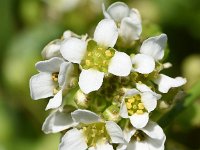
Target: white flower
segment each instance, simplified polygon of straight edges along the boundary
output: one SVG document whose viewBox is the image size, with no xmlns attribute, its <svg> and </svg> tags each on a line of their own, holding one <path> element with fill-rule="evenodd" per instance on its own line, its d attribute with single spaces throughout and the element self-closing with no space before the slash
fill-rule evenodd
<svg viewBox="0 0 200 150">
<path fill-rule="evenodd" d="M 167 39 L 167 38 L 166 34 L 161 34 L 161 35 L 149 38 L 143 42 L 143 43 L 140 49 L 140 53 L 132 56 L 131 58 L 132 60 L 133 67 L 132 71 L 135 71 L 144 74 L 148 74 L 155 70 L 155 62 L 160 60 L 163 59 L 164 55 L 164 49 L 166 45 Z"/>
<path fill-rule="evenodd" d="M 69 62 L 65 62 L 62 58 L 54 57 L 49 60 L 41 61 L 35 64 L 37 69 L 40 73 L 37 74 L 31 77 L 30 82 L 30 91 L 32 99 L 37 100 L 43 98 L 52 97 L 54 97 L 50 99 L 48 104 L 46 108 L 47 111 L 47 109 L 58 108 L 62 103 L 62 91 L 68 83 L 69 82 L 70 74 L 73 68 L 73 65 Z"/>
<path fill-rule="evenodd" d="M 155 109 L 157 105 L 157 100 L 161 98 L 161 95 L 158 94 L 154 92 L 147 86 L 143 84 L 139 83 L 136 84 L 137 89 L 130 89 L 126 91 L 124 97 L 123 97 L 120 109 L 120 116 L 124 118 L 130 118 L 130 121 L 131 123 L 134 127 L 139 129 L 144 127 L 148 123 L 149 117 L 149 113 Z"/>
<path fill-rule="evenodd" d="M 103 121 L 98 115 L 91 111 L 79 109 L 71 113 L 71 115 L 75 122 L 80 123 L 80 125 L 66 132 L 64 136 L 62 138 L 59 150 L 70 150 L 74 149 L 79 150 L 86 150 L 87 148 L 90 150 L 113 150 L 113 146 L 109 143 L 114 143 L 118 144 L 120 143 L 124 143 L 124 139 L 122 130 L 121 129 L 115 122 L 111 121 Z"/>
<path fill-rule="evenodd" d="M 117 147 L 117 150 L 164 150 L 164 145 L 166 138 L 166 137 L 161 127 L 154 122 L 150 121 L 149 121 L 147 125 L 145 127 L 138 130 L 133 128 L 131 129 L 125 129 L 124 132 L 125 138 L 127 142 L 126 144 L 122 144 Z"/>
<path fill-rule="evenodd" d="M 167 76 L 163 74 L 160 74 L 157 79 L 154 80 L 154 81 L 158 86 L 158 90 L 163 93 L 167 93 L 168 92 L 170 88 L 179 87 L 185 84 L 186 83 L 186 79 L 181 77 L 172 78 Z"/>
<path fill-rule="evenodd" d="M 79 78 L 79 84 L 80 88 L 83 92 L 87 94 L 100 88 L 102 84 L 105 73 L 111 73 L 118 76 L 128 76 L 130 72 L 132 66 L 130 57 L 125 53 L 117 51 L 113 49 L 118 37 L 118 33 L 117 28 L 113 20 L 109 19 L 104 19 L 98 24 L 94 33 L 94 40 L 95 41 L 91 40 L 87 43 L 85 40 L 81 40 L 76 38 L 71 38 L 63 42 L 61 46 L 61 53 L 64 58 L 70 62 L 80 64 L 82 71 Z"/>
<path fill-rule="evenodd" d="M 123 41 L 129 44 L 134 41 L 139 39 L 142 29 L 141 18 L 139 13 L 137 9 L 130 9 L 125 3 L 121 2 L 116 2 L 109 6 L 107 10 L 105 10 L 105 6 L 103 4 L 103 11 L 105 18 L 112 19 L 115 21 L 119 28 L 119 35 Z"/>
</svg>

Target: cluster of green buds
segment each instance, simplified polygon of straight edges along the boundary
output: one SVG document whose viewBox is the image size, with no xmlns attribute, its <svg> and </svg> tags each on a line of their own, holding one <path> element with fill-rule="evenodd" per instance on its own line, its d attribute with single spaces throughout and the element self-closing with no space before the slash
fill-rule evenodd
<svg viewBox="0 0 200 150">
<path fill-rule="evenodd" d="M 106 8 L 103 4 L 103 13 L 106 18 L 99 22 L 94 32 L 93 38 L 86 35 L 80 36 L 70 31 L 65 31 L 62 37 L 51 42 L 43 49 L 42 54 L 44 60 L 36 63 L 36 67 L 39 73 L 31 77 L 30 84 L 31 97 L 35 100 L 50 97 L 46 110 L 53 109 L 52 113 L 47 117 L 41 129 L 47 134 L 62 132 L 62 139 L 58 149 L 63 150 L 70 150 L 74 149 L 79 150 L 114 150 L 163 150 L 166 137 L 161 127 L 156 123 L 155 114 L 160 107 L 159 103 L 164 101 L 163 96 L 168 94 L 178 88 L 186 83 L 186 79 L 180 77 L 172 78 L 167 76 L 162 73 L 163 70 L 171 66 L 170 63 L 164 63 L 165 51 L 167 40 L 167 34 L 162 34 L 154 36 L 142 41 L 140 37 L 142 32 L 142 22 L 138 10 L 129 8 L 125 3 L 117 2 Z"/>
</svg>

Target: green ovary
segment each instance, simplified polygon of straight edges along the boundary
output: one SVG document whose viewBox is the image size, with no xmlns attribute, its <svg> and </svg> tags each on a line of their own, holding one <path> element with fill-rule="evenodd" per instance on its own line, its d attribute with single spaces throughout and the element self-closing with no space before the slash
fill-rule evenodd
<svg viewBox="0 0 200 150">
<path fill-rule="evenodd" d="M 106 142 L 109 138 L 109 136 L 106 130 L 105 123 L 92 123 L 94 124 L 90 124 L 83 127 L 83 131 L 86 139 L 86 141 L 89 147 L 92 146 L 94 146 L 95 147 L 97 143 Z"/>
<path fill-rule="evenodd" d="M 91 40 L 91 41 L 88 42 L 87 52 L 84 58 L 81 63 L 81 65 L 83 68 L 84 69 L 90 69 L 92 68 L 97 70 L 103 72 L 107 73 L 108 71 L 108 66 L 111 59 L 114 56 L 115 50 L 111 48 L 108 49 L 100 46 L 98 46 L 96 42 Z"/>
</svg>

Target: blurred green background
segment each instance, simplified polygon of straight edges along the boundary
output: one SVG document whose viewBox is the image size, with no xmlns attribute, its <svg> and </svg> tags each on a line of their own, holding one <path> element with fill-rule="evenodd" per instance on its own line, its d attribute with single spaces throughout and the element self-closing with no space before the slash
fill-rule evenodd
<svg viewBox="0 0 200 150">
<path fill-rule="evenodd" d="M 81 34 L 87 33 L 92 36 L 92 32 L 97 24 L 103 17 L 101 9 L 101 0 L 0 0 L 0 93 L 0 150 L 54 150 L 58 147 L 60 135 L 56 134 L 45 135 L 41 130 L 42 124 L 49 112 L 44 111 L 47 101 L 43 100 L 35 101 L 31 100 L 29 90 L 29 80 L 32 75 L 37 73 L 34 65 L 37 61 L 42 60 L 40 54 L 44 46 L 50 41 L 60 37 L 65 30 L 71 30 L 76 33 Z M 143 20 L 145 36 L 155 35 L 157 31 L 160 30 L 168 35 L 168 45 L 171 51 L 168 59 L 174 66 L 165 72 L 172 77 L 180 75 L 187 77 L 188 81 L 185 90 L 190 89 L 200 78 L 200 0 L 123 0 L 131 7 L 137 8 L 141 13 Z M 200 150 L 200 100 L 196 100 L 189 108 L 176 117 L 175 121 L 169 125 L 165 131 L 167 135 L 167 141 L 166 146 L 168 150 Z M 107 0 L 107 6 L 115 0 Z"/>
</svg>

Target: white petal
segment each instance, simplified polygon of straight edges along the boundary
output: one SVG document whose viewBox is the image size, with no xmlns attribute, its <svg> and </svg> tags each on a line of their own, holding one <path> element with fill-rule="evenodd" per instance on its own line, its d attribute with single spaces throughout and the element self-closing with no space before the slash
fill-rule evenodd
<svg viewBox="0 0 200 150">
<path fill-rule="evenodd" d="M 110 135 L 111 141 L 113 143 L 124 143 L 124 140 L 123 133 L 121 129 L 115 122 L 111 121 L 106 121 L 106 129 L 109 135 Z"/>
<path fill-rule="evenodd" d="M 120 107 L 120 116 L 123 118 L 128 118 L 128 112 L 125 102 L 124 98 L 123 100 Z"/>
<path fill-rule="evenodd" d="M 57 107 L 61 106 L 62 102 L 62 90 L 60 90 L 54 97 L 50 99 L 47 105 L 45 110 L 59 108 Z"/>
<path fill-rule="evenodd" d="M 96 149 L 97 150 L 114 150 L 112 145 L 111 145 L 108 143 L 100 143 L 102 144 L 97 144 Z"/>
<path fill-rule="evenodd" d="M 124 97 L 130 97 L 140 93 L 138 90 L 134 89 L 129 89 L 125 92 Z"/>
<path fill-rule="evenodd" d="M 165 135 L 162 129 L 159 125 L 152 121 L 149 121 L 147 125 L 142 129 L 140 129 L 150 137 L 154 139 L 162 139 L 166 136 Z"/>
<path fill-rule="evenodd" d="M 70 62 L 76 63 L 80 64 L 80 63 L 84 56 L 86 52 L 87 48 L 87 43 L 84 41 L 77 38 L 70 38 L 70 39 L 63 41 L 62 45 L 61 43 L 61 47 L 60 51 L 63 57 Z"/>
<path fill-rule="evenodd" d="M 141 100 L 144 105 L 144 106 L 147 110 L 149 112 L 153 111 L 156 107 L 157 105 L 157 98 L 150 92 L 145 92 L 141 94 Z"/>
<path fill-rule="evenodd" d="M 144 74 L 148 74 L 152 72 L 155 68 L 155 63 L 154 59 L 150 56 L 143 54 L 138 54 L 132 57 L 133 71 L 134 71 Z"/>
<path fill-rule="evenodd" d="M 44 59 L 50 59 L 54 57 L 61 57 L 60 50 L 61 40 L 59 39 L 57 39 L 51 42 L 47 45 L 45 47 L 42 51 L 41 54 Z"/>
<path fill-rule="evenodd" d="M 126 142 L 129 143 L 132 137 L 135 133 L 137 130 L 134 128 L 130 129 L 126 129 L 123 131 Z"/>
<path fill-rule="evenodd" d="M 148 145 L 147 143 L 143 141 L 138 141 L 140 142 L 136 141 L 132 141 L 134 142 L 130 142 L 128 145 L 127 150 L 149 150 Z"/>
<path fill-rule="evenodd" d="M 149 114 L 148 113 L 140 114 L 135 114 L 137 113 L 133 114 L 134 115 L 130 116 L 131 125 L 132 124 L 135 128 L 140 129 L 144 127 L 145 127 L 148 122 L 149 118 Z"/>
<path fill-rule="evenodd" d="M 104 17 L 107 19 L 112 19 L 110 15 L 110 13 L 109 15 L 105 7 L 104 2 L 102 5 L 102 9 Z"/>
<path fill-rule="evenodd" d="M 117 40 L 118 36 L 118 30 L 116 25 L 114 21 L 110 19 L 103 19 L 103 20 L 99 22 L 94 33 L 94 40 L 100 45 L 106 47 L 114 47 L 115 44 Z"/>
<path fill-rule="evenodd" d="M 141 24 L 141 16 L 138 10 L 133 8 L 131 10 L 130 8 L 129 17 L 134 21 L 132 22 L 137 22 Z"/>
<path fill-rule="evenodd" d="M 71 113 L 73 119 L 77 122 L 88 124 L 96 122 L 100 122 L 101 120 L 101 118 L 96 114 L 95 113 L 88 110 L 83 110 L 79 109 Z"/>
<path fill-rule="evenodd" d="M 49 73 L 41 73 L 37 74 L 31 77 L 29 85 L 30 85 L 30 92 L 32 99 L 37 100 L 42 98 L 46 98 L 52 96 L 53 96 L 53 90 L 55 85 L 54 84 L 51 78 L 52 75 Z"/>
<path fill-rule="evenodd" d="M 112 145 L 111 145 L 108 143 L 98 143 L 97 142 L 96 147 L 91 147 L 87 150 L 114 150 Z"/>
<path fill-rule="evenodd" d="M 149 150 L 164 150 L 165 148 L 164 144 L 166 139 L 166 137 L 165 137 L 162 139 L 157 140 L 159 139 L 153 139 L 149 138 L 146 140 L 149 148 Z"/>
<path fill-rule="evenodd" d="M 43 132 L 47 134 L 52 133 L 57 133 L 59 132 L 75 126 L 77 125 L 77 123 L 73 121 L 73 120 L 70 113 L 66 113 L 58 110 L 59 111 L 54 112 L 48 116 L 43 124 L 42 129 Z"/>
<path fill-rule="evenodd" d="M 128 16 L 129 14 L 129 9 L 127 5 L 125 3 L 121 2 L 116 2 L 112 4 L 112 6 L 111 4 L 107 10 L 108 13 L 111 17 L 113 19 L 117 22 L 120 23 L 123 18 Z"/>
<path fill-rule="evenodd" d="M 130 73 L 132 67 L 132 63 L 130 58 L 127 54 L 122 52 L 118 52 L 116 51 L 109 64 L 108 71 L 109 72 L 117 76 L 128 76 Z"/>
<path fill-rule="evenodd" d="M 123 41 L 127 43 L 129 42 L 129 43 L 139 39 L 142 31 L 142 27 L 141 22 L 137 22 L 132 19 L 133 18 L 127 17 L 123 19 L 121 23 L 119 31 L 119 35 L 123 40 Z"/>
<path fill-rule="evenodd" d="M 86 150 L 88 146 L 87 145 L 85 141 L 84 136 L 81 131 L 77 130 L 79 129 L 73 128 L 75 129 L 72 129 L 66 132 L 66 133 L 63 137 L 61 143 L 59 147 L 59 150 Z"/>
<path fill-rule="evenodd" d="M 73 73 L 73 68 L 74 70 L 73 64 L 69 62 L 65 62 L 60 65 L 60 70 L 58 76 L 58 82 L 60 87 L 63 87 L 69 83 L 70 81 L 71 74 Z"/>
<path fill-rule="evenodd" d="M 160 74 L 158 78 L 155 80 L 154 81 L 157 85 L 158 83 L 158 90 L 163 93 L 167 93 L 168 92 L 170 88 L 177 87 L 179 87 L 185 84 L 186 83 L 186 79 L 181 77 L 172 78 L 167 76 L 163 74 Z"/>
<path fill-rule="evenodd" d="M 146 85 L 142 83 L 136 83 L 136 88 L 141 92 L 151 92 L 156 98 L 158 101 L 161 97 L 161 95 L 154 92 Z"/>
<path fill-rule="evenodd" d="M 119 144 L 116 149 L 117 150 L 126 150 L 127 148 L 127 144 L 129 143 L 124 143 L 126 144 Z"/>
<path fill-rule="evenodd" d="M 152 57 L 156 60 L 161 60 L 164 56 L 164 49 L 166 45 L 167 39 L 167 35 L 165 34 L 161 34 L 161 35 L 153 37 L 150 38 L 144 41 L 140 49 L 140 53 L 142 53 L 148 55 Z"/>
<path fill-rule="evenodd" d="M 146 85 L 142 83 L 136 83 L 136 88 L 141 92 L 151 92 L 152 90 Z"/>
<path fill-rule="evenodd" d="M 41 61 L 37 63 L 35 64 L 37 65 L 35 65 L 38 71 L 43 72 L 47 72 L 52 73 L 59 72 L 60 66 L 64 61 L 63 59 L 58 57 L 53 57 L 55 58 L 51 58 L 50 60 Z"/>
<path fill-rule="evenodd" d="M 81 90 L 86 94 L 90 93 L 90 92 L 98 90 L 101 86 L 103 82 L 104 74 L 103 72 L 99 72 L 99 71 L 92 69 L 88 69 L 90 70 L 82 70 L 82 71 L 79 77 L 79 85 Z"/>
</svg>

